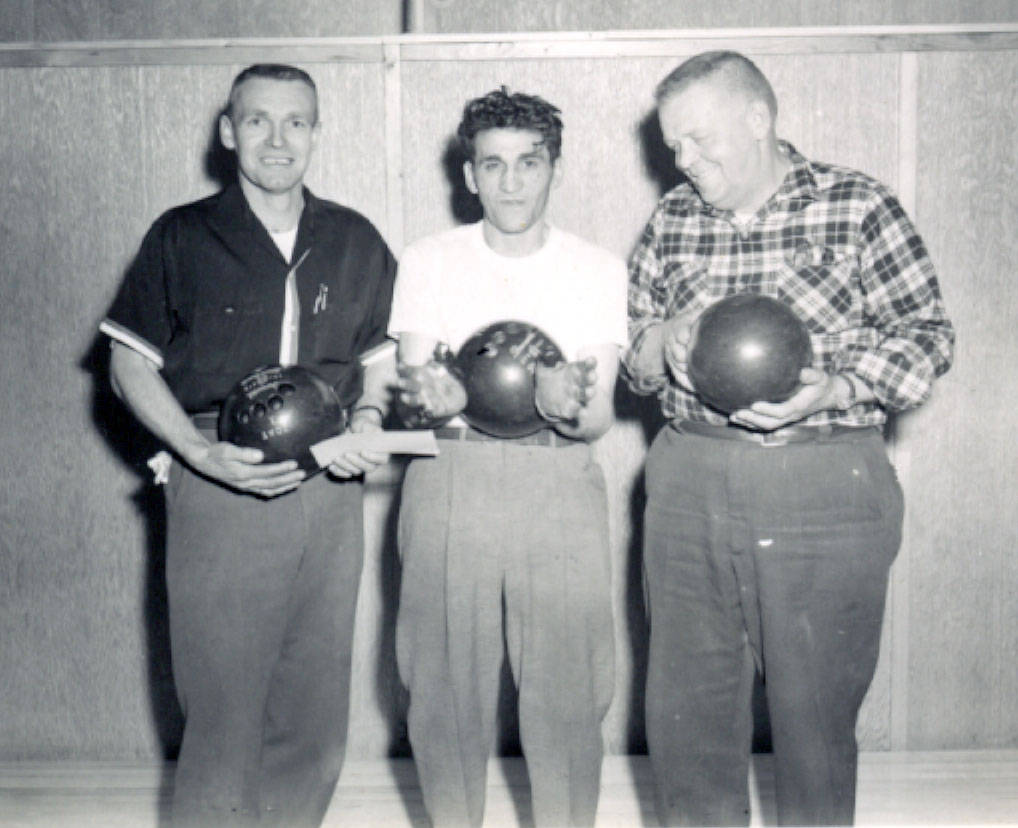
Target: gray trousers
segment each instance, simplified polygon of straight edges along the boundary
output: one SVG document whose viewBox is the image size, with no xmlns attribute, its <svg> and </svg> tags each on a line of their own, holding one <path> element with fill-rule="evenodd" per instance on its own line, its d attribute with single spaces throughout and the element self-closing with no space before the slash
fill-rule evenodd
<svg viewBox="0 0 1018 828">
<path fill-rule="evenodd" d="M 186 719 L 175 779 L 173 809 L 174 824 L 204 826 L 272 824 L 290 827 L 319 825 L 329 804 L 344 758 L 348 712 L 350 666 L 354 613 L 363 557 L 362 488 L 359 482 L 336 482 L 323 473 L 303 483 L 297 490 L 269 500 L 238 494 L 208 481 L 176 463 L 167 488 L 167 580 L 174 679 Z"/>
<path fill-rule="evenodd" d="M 779 824 L 851 824 L 854 814 L 857 753 L 855 730 L 858 711 L 873 675 L 877 659 L 889 569 L 899 547 L 903 510 L 902 493 L 876 428 L 822 442 L 768 447 L 676 432 L 668 426 L 657 437 L 648 456 L 645 557 L 651 624 L 646 701 L 648 744 L 657 787 L 657 805 L 663 825 L 744 825 L 749 822 L 748 769 L 752 739 L 751 696 L 754 669 L 764 676 L 771 725 Z"/>
<path fill-rule="evenodd" d="M 602 474 L 585 444 L 557 448 L 490 442 L 442 441 L 439 457 L 413 460 L 404 482 L 398 533 L 403 569 L 397 632 L 399 670 L 410 691 L 409 735 L 429 815 L 437 825 L 480 825 L 484 813 L 487 759 L 494 745 L 500 670 L 506 651 L 518 691 L 520 735 L 530 777 L 534 819 L 538 825 L 590 825 L 598 802 L 602 753 L 601 724 L 613 692 L 613 638 L 605 488 Z"/>
</svg>

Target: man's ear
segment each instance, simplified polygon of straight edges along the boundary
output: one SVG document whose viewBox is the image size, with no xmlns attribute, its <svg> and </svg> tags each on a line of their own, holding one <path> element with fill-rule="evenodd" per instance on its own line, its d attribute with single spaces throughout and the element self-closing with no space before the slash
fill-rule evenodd
<svg viewBox="0 0 1018 828">
<path fill-rule="evenodd" d="M 227 114 L 223 113 L 219 119 L 219 134 L 222 145 L 229 150 L 236 150 L 236 142 L 232 122 Z"/>
<path fill-rule="evenodd" d="M 750 102 L 748 106 L 746 116 L 749 127 L 753 136 L 758 140 L 762 139 L 768 135 L 773 125 L 773 119 L 769 108 L 764 101 L 758 99 Z"/>
<path fill-rule="evenodd" d="M 564 175 L 564 162 L 561 155 L 553 162 L 552 188 L 557 187 L 560 185 Z"/>
<path fill-rule="evenodd" d="M 478 193 L 478 188 L 475 180 L 472 161 L 469 160 L 463 163 L 463 173 L 466 187 L 472 194 L 477 195 Z"/>
</svg>

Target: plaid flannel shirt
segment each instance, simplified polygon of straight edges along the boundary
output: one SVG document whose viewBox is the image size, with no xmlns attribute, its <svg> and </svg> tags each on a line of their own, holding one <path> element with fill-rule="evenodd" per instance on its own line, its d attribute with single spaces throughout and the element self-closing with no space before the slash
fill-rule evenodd
<svg viewBox="0 0 1018 828">
<path fill-rule="evenodd" d="M 954 331 L 945 313 L 936 274 L 923 243 L 900 204 L 886 187 L 857 171 L 808 161 L 786 142 L 780 143 L 793 165 L 779 189 L 744 227 L 735 225 L 731 211 L 718 210 L 705 203 L 689 183 L 681 183 L 661 199 L 630 259 L 629 314 L 630 344 L 622 359 L 623 374 L 636 394 L 658 394 L 666 418 L 724 423 L 727 419 L 676 384 L 670 374 L 639 375 L 635 360 L 649 329 L 682 311 L 704 308 L 728 295 L 745 292 L 763 293 L 789 303 L 810 331 L 815 367 L 831 373 L 852 372 L 873 390 L 877 401 L 855 405 L 847 411 L 819 411 L 803 421 L 808 424 L 881 425 L 889 412 L 917 406 L 929 397 L 934 379 L 948 370 L 953 355 Z"/>
</svg>

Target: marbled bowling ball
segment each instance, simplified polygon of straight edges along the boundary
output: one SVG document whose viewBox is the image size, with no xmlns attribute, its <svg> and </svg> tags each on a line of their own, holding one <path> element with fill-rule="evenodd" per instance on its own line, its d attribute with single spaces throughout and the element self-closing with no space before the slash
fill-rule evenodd
<svg viewBox="0 0 1018 828">
<path fill-rule="evenodd" d="M 539 363 L 551 366 L 563 361 L 562 351 L 547 335 L 534 325 L 516 320 L 503 320 L 483 327 L 468 338 L 457 352 L 454 367 L 466 390 L 468 402 L 462 416 L 475 428 L 497 437 L 508 438 L 527 436 L 547 426 L 535 408 L 535 371 Z"/>
</svg>

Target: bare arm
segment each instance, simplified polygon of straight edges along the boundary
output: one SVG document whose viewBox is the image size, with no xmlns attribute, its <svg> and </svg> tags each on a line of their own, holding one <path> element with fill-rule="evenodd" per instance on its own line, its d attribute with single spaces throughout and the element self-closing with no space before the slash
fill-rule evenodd
<svg viewBox="0 0 1018 828">
<path fill-rule="evenodd" d="M 397 383 L 395 348 L 386 357 L 366 366 L 364 372 L 362 394 L 353 407 L 349 427 L 352 434 L 382 431 L 382 424 L 389 409 L 391 388 Z M 328 467 L 331 474 L 340 478 L 347 478 L 372 472 L 389 460 L 390 455 L 384 452 L 363 450 L 348 452 L 334 459 Z"/>
</svg>

